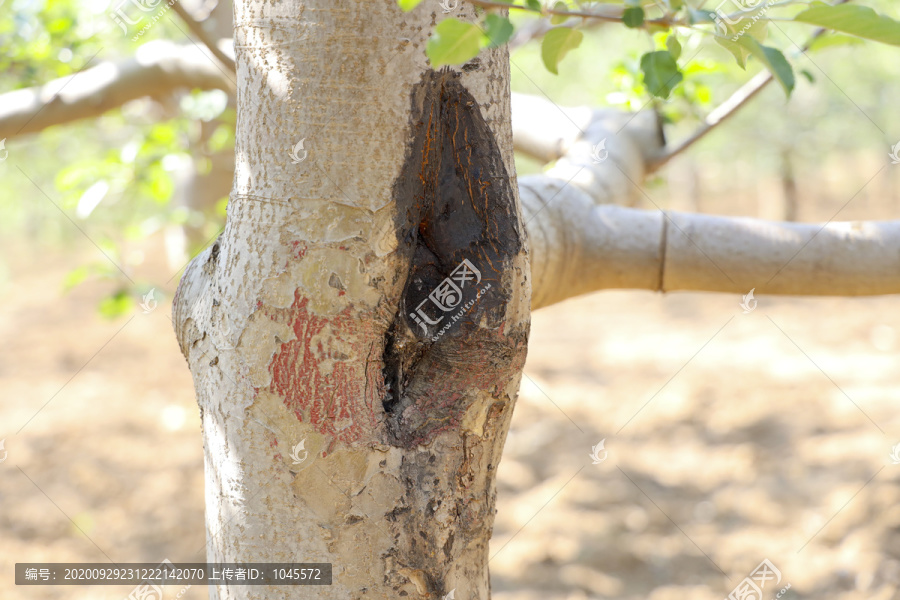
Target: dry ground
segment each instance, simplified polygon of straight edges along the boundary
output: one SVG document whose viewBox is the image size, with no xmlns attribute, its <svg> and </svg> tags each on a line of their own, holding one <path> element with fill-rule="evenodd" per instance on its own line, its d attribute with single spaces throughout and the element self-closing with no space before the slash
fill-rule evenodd
<svg viewBox="0 0 900 600">
<path fill-rule="evenodd" d="M 529 361 L 499 477 L 499 506 L 490 566 L 497 600 L 617 599 L 622 600 L 720 600 L 765 557 L 775 564 L 792 588 L 783 598 L 889 600 L 900 596 L 900 466 L 890 463 L 890 448 L 900 440 L 900 418 L 895 411 L 900 383 L 900 320 L 897 297 L 862 299 L 782 299 L 762 296 L 754 313 L 742 314 L 738 296 L 607 291 L 535 313 Z M 9 454 L 0 471 L 0 599 L 122 599 L 130 590 L 122 587 L 14 587 L 13 562 L 204 560 L 202 444 L 190 377 L 171 332 L 167 301 L 149 315 L 139 313 L 110 323 L 96 316 L 96 304 L 106 289 L 101 284 L 86 284 L 67 296 L 59 293 L 63 273 L 77 264 L 75 256 L 6 241 L 2 247 L 7 276 L 0 280 L 0 432 Z M 591 447 L 604 439 L 609 458 L 595 466 L 589 457 Z M 195 586 L 182 598 L 203 599 L 206 591 Z"/>
</svg>

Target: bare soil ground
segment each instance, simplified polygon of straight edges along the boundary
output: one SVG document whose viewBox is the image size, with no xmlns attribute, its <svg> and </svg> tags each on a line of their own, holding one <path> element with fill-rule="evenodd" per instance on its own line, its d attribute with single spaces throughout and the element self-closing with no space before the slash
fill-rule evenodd
<svg viewBox="0 0 900 600">
<path fill-rule="evenodd" d="M 526 374 L 499 475 L 499 504 L 490 566 L 497 600 L 573 600 L 611 598 L 626 600 L 721 600 L 765 558 L 781 570 L 781 583 L 765 587 L 766 600 L 790 583 L 784 598 L 889 600 L 900 597 L 900 468 L 888 456 L 900 437 L 897 402 L 900 386 L 900 320 L 897 296 L 866 299 L 787 299 L 762 296 L 755 311 L 742 315 L 739 296 L 607 291 L 536 312 Z M 108 288 L 87 283 L 66 296 L 59 291 L 63 275 L 89 253 L 46 252 L 32 246 L 3 242 L 6 277 L 0 277 L 0 435 L 9 454 L 0 469 L 0 597 L 14 599 L 119 600 L 130 592 L 124 587 L 14 587 L 14 562 L 202 561 L 204 545 L 202 450 L 192 383 L 171 331 L 168 298 L 151 314 L 136 313 L 112 322 L 97 317 L 96 304 Z M 588 454 L 603 439 L 607 455 L 596 465 Z M 206 598 L 206 590 L 195 586 L 182 599 Z"/>
</svg>

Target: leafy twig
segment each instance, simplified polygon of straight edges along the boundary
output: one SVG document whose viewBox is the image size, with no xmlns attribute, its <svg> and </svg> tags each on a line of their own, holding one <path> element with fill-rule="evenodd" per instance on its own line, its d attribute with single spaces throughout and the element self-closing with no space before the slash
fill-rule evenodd
<svg viewBox="0 0 900 600">
<path fill-rule="evenodd" d="M 514 9 L 546 16 L 572 17 L 620 23 L 624 22 L 624 16 L 607 15 L 595 13 L 576 11 L 560 11 L 550 8 L 544 8 L 537 10 L 526 6 L 513 4 L 492 0 L 466 0 L 471 4 L 483 8 Z M 687 24 L 667 16 L 655 19 L 649 19 L 644 21 L 642 27 L 646 28 L 649 24 L 663 27 L 682 26 L 686 26 Z"/>
<path fill-rule="evenodd" d="M 772 73 L 768 71 L 762 71 L 736 91 L 725 101 L 709 113 L 704 122 L 693 134 L 661 155 L 648 166 L 648 172 L 654 172 L 658 170 L 676 156 L 682 153 L 694 145 L 716 127 L 734 114 L 750 100 L 754 97 L 774 79 Z M 808 51 L 812 43 L 829 30 L 819 27 L 801 49 L 801 53 Z M 850 0 L 839 0 L 835 5 L 844 4 Z"/>
</svg>

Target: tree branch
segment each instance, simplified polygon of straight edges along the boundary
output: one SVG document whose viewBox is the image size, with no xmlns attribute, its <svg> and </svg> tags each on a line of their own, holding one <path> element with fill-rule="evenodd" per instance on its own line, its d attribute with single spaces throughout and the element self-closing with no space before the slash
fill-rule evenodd
<svg viewBox="0 0 900 600">
<path fill-rule="evenodd" d="M 612 205 L 592 206 L 577 202 L 559 202 L 563 210 L 540 215 L 529 224 L 529 235 L 536 229 L 547 231 L 549 221 L 555 221 L 552 227 L 571 226 L 580 243 L 575 247 L 569 246 L 565 261 L 546 260 L 539 277 L 533 265 L 533 310 L 575 296 L 603 289 L 642 289 L 656 291 L 684 290 L 741 293 L 754 289 L 759 294 L 856 296 L 900 293 L 900 221 L 811 224 L 769 222 L 765 220 L 631 209 Z M 533 208 L 537 203 L 526 198 L 531 191 L 523 189 L 523 203 Z"/>
<path fill-rule="evenodd" d="M 557 26 L 550 23 L 549 19 L 534 19 L 526 22 L 516 28 L 513 36 L 507 44 L 511 54 L 517 49 L 530 42 L 543 36 L 548 31 Z M 579 27 L 580 31 L 590 31 L 607 25 L 607 21 L 591 20 Z M 615 8 L 612 5 L 607 8 Z"/>
<path fill-rule="evenodd" d="M 637 113 L 627 113 L 609 108 L 598 109 L 587 107 L 562 107 L 546 99 L 537 96 L 512 92 L 511 99 L 514 150 L 545 164 L 560 159 L 572 150 L 575 144 L 593 128 L 601 127 L 611 135 L 629 125 L 629 136 L 636 136 L 635 142 L 643 146 L 661 151 L 664 139 L 654 111 L 645 111 Z"/>
<path fill-rule="evenodd" d="M 224 53 L 207 33 L 201 24 L 196 21 L 187 11 L 178 0 L 171 5 L 173 9 L 187 26 L 220 62 L 232 73 L 236 73 L 236 65 L 234 59 Z"/>
<path fill-rule="evenodd" d="M 857 296 L 900 293 L 900 221 L 811 224 L 770 222 L 762 220 L 625 208 L 647 194 L 639 186 L 648 171 L 646 165 L 663 147 L 654 121 L 625 114 L 618 119 L 630 119 L 624 126 L 608 113 L 593 111 L 598 120 L 568 125 L 585 133 L 572 140 L 567 134 L 535 152 L 546 155 L 560 147 L 559 139 L 564 139 L 565 153 L 546 174 L 519 178 L 520 194 L 531 251 L 533 296 L 532 310 L 601 289 L 687 290 L 746 293 L 753 288 L 760 294 Z M 592 112 L 588 109 L 556 109 L 543 99 L 532 98 L 513 107 L 528 106 L 531 111 L 544 102 L 543 115 L 550 121 Z M 604 139 L 608 157 L 596 145 Z M 514 111 L 513 124 L 522 121 Z"/>
<path fill-rule="evenodd" d="M 512 92 L 511 99 L 514 150 L 545 164 L 564 156 L 595 116 L 595 110 L 586 107 L 574 108 L 567 107 L 563 108 L 537 96 Z"/>
<path fill-rule="evenodd" d="M 164 41 L 155 41 L 140 46 L 134 57 L 120 61 L 102 63 L 80 73 L 54 80 L 42 85 L 10 92 L 0 95 L 0 139 L 37 132 L 51 126 L 98 116 L 131 100 L 147 96 L 161 98 L 180 88 L 209 90 L 220 89 L 231 92 L 235 85 L 220 69 L 206 52 L 193 45 L 178 45 Z"/>
<path fill-rule="evenodd" d="M 466 0 L 471 4 L 482 8 L 493 9 L 519 10 L 536 14 L 542 16 L 553 15 L 551 16 L 574 17 L 609 22 L 615 22 L 620 23 L 624 22 L 623 9 L 618 7 L 612 8 L 614 12 L 605 12 L 561 11 L 544 7 L 539 10 L 533 9 L 527 6 L 511 4 L 492 0 Z M 689 25 L 669 16 L 645 20 L 639 28 L 646 28 L 651 25 L 655 26 L 670 27 L 678 25 Z"/>
</svg>

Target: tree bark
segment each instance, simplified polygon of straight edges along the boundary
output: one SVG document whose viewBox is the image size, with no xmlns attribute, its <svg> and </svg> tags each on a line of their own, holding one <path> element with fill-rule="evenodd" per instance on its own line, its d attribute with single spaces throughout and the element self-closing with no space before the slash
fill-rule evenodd
<svg viewBox="0 0 900 600">
<path fill-rule="evenodd" d="M 526 350 L 530 285 L 524 231 L 517 199 L 509 118 L 508 57 L 504 49 L 491 50 L 459 72 L 430 70 L 423 49 L 439 13 L 425 5 L 406 15 L 389 1 L 363 5 L 347 0 L 292 1 L 274 4 L 250 0 L 235 3 L 235 39 L 238 87 L 235 178 L 224 235 L 189 265 L 173 305 L 177 336 L 192 373 L 201 409 L 206 463 L 209 561 L 334 563 L 335 585 L 315 590 L 319 598 L 440 598 L 455 588 L 457 598 L 488 599 L 487 551 L 494 514 L 494 475 L 513 408 Z M 293 598 L 305 593 L 297 588 L 217 587 L 213 598 Z M 448 288 L 447 277 L 461 288 L 458 297 L 431 293 Z"/>
</svg>

